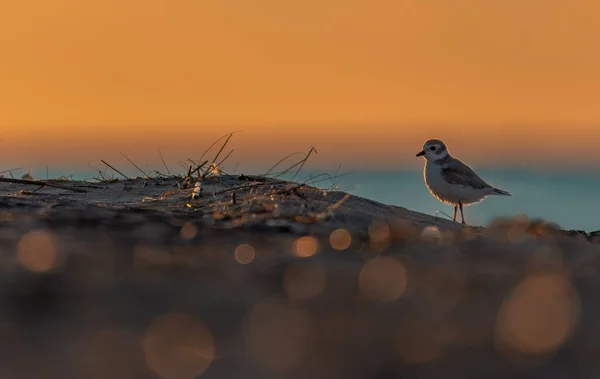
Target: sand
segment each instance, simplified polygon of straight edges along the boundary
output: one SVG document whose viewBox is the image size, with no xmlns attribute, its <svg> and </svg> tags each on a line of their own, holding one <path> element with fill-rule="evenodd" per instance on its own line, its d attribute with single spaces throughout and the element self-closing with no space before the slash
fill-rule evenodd
<svg viewBox="0 0 600 379">
<path fill-rule="evenodd" d="M 600 335 L 598 302 L 600 258 L 599 233 L 560 230 L 546 222 L 518 217 L 511 220 L 500 220 L 487 227 L 464 227 L 451 221 L 349 195 L 271 179 L 223 175 L 204 180 L 200 198 L 192 199 L 193 184 L 184 189 L 180 180 L 143 178 L 95 183 L 69 181 L 52 181 L 65 189 L 0 182 L 0 269 L 2 273 L 0 324 L 0 377 L 6 378 L 423 378 L 596 377 L 600 372 Z"/>
</svg>

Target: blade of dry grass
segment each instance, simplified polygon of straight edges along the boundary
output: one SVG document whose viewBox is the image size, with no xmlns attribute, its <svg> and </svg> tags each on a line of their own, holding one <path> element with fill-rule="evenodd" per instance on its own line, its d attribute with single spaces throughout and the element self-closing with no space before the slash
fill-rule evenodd
<svg viewBox="0 0 600 379">
<path fill-rule="evenodd" d="M 186 170 L 188 169 L 187 165 L 182 162 L 183 161 L 178 161 L 178 162 L 183 169 Z"/>
<path fill-rule="evenodd" d="M 225 141 L 219 150 L 209 166 L 209 168 L 203 173 L 202 178 L 203 179 L 205 179 L 209 174 L 212 166 L 213 166 L 225 147 L 228 143 L 233 135 L 233 133 L 230 133 Z"/>
<path fill-rule="evenodd" d="M 232 149 L 221 161 L 216 164 L 217 167 L 220 167 L 227 159 L 234 151 L 234 149 Z"/>
<path fill-rule="evenodd" d="M 173 178 L 173 176 L 172 175 L 168 175 L 160 172 L 158 170 L 154 170 L 154 173 L 159 176 L 165 178 Z"/>
<path fill-rule="evenodd" d="M 305 157 L 301 160 L 297 162 L 283 171 L 274 176 L 275 178 L 279 178 L 286 174 L 296 167 L 300 166 L 296 172 L 293 176 L 291 180 L 294 180 L 308 159 L 314 150 L 315 154 L 317 152 L 315 148 L 311 146 L 311 148 L 307 154 L 305 154 Z M 274 167 L 275 167 L 279 164 L 284 160 L 292 156 L 293 155 L 298 154 L 294 153 L 287 156 L 283 159 L 278 162 Z M 297 153 L 299 154 L 303 154 L 304 153 Z"/>
<path fill-rule="evenodd" d="M 230 138 L 232 135 L 239 132 L 239 131 L 240 130 L 229 133 L 228 133 L 220 137 L 211 144 L 203 153 L 198 161 L 201 162 L 204 157 L 209 150 L 214 146 L 221 140 L 226 137 Z"/>
<path fill-rule="evenodd" d="M 302 187 L 307 186 L 310 181 L 311 186 L 316 188 L 316 184 L 339 177 L 346 175 L 347 174 L 341 174 L 334 176 L 332 176 L 326 173 L 322 173 L 315 176 L 312 176 L 300 183 L 294 185 L 288 188 L 281 189 L 275 192 L 274 194 L 288 193 L 292 191 L 296 191 Z M 316 179 L 323 176 L 326 176 L 323 179 L 315 180 Z M 291 182 L 287 181 L 283 182 L 288 184 Z"/>
<path fill-rule="evenodd" d="M 436 210 L 435 216 L 437 220 L 438 216 L 438 213 L 440 213 L 444 215 L 449 219 L 447 220 L 453 220 L 453 217 L 443 211 L 439 210 Z"/>
<path fill-rule="evenodd" d="M 123 153 L 121 152 L 120 154 L 126 158 L 132 165 L 146 177 L 148 177 L 148 174 L 137 165 L 128 157 Z"/>
<path fill-rule="evenodd" d="M 225 193 L 238 190 L 250 189 L 253 188 L 268 185 L 273 185 L 290 183 L 287 181 L 275 181 L 271 182 L 264 182 L 256 183 L 245 185 L 237 186 L 218 191 L 215 192 L 214 195 L 215 196 Z"/>
<path fill-rule="evenodd" d="M 301 152 L 296 152 L 289 154 L 281 159 L 264 174 L 260 175 L 263 176 L 267 176 L 280 164 L 291 157 L 297 154 L 304 154 Z M 277 175 L 279 176 L 283 175 L 281 173 Z M 290 170 L 289 169 L 285 171 L 286 172 Z M 291 166 L 294 167 L 296 166 Z"/>
<path fill-rule="evenodd" d="M 306 155 L 306 156 L 301 162 L 300 166 L 292 178 L 292 180 L 294 180 L 303 167 L 306 162 L 309 158 L 312 153 L 318 154 L 317 150 L 312 146 L 311 147 L 309 151 Z"/>
<path fill-rule="evenodd" d="M 11 169 L 0 171 L 0 174 L 9 173 L 13 172 L 11 171 L 21 170 L 21 168 L 13 168 L 15 169 Z"/>
<path fill-rule="evenodd" d="M 160 147 L 158 149 L 160 157 L 165 168 L 166 168 L 167 172 L 168 175 L 172 175 L 170 171 L 168 166 L 167 165 L 162 153 Z"/>
<path fill-rule="evenodd" d="M 125 175 L 111 165 L 106 162 L 107 161 L 101 160 L 102 162 L 116 172 L 122 176 L 127 180 L 130 180 L 130 178 Z"/>
<path fill-rule="evenodd" d="M 197 165 L 198 166 L 194 169 L 189 171 L 189 173 L 187 177 L 190 177 L 195 174 L 195 173 L 200 171 L 208 162 L 207 160 L 202 163 L 203 164 Z M 191 170 L 191 165 L 190 168 Z"/>
<path fill-rule="evenodd" d="M 89 192 L 82 189 L 55 184 L 44 181 L 34 180 L 17 179 L 11 178 L 0 178 L 0 182 L 5 182 L 9 183 L 20 184 L 33 185 L 42 187 L 46 186 L 51 187 L 68 190 L 75 192 L 85 193 Z"/>
<path fill-rule="evenodd" d="M 101 170 L 91 165 L 91 163 L 88 163 L 88 167 L 92 169 L 93 171 L 97 171 L 100 176 L 100 178 L 94 178 L 94 180 L 99 180 L 97 181 L 106 180 L 106 178 Z"/>
</svg>

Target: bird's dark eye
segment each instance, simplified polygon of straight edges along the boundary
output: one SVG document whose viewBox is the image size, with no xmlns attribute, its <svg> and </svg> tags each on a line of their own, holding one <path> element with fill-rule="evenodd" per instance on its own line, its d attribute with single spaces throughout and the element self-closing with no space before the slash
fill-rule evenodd
<svg viewBox="0 0 600 379">
<path fill-rule="evenodd" d="M 430 149 L 431 151 L 435 151 L 436 149 L 436 147 L 435 146 L 431 146 Z"/>
</svg>

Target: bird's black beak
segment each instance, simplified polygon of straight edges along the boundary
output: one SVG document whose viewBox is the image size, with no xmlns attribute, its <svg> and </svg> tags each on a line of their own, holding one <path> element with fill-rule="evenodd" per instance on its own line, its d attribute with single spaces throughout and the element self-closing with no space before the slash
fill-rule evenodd
<svg viewBox="0 0 600 379">
<path fill-rule="evenodd" d="M 416 154 L 416 157 L 419 157 L 425 155 L 425 151 L 424 150 Z"/>
</svg>

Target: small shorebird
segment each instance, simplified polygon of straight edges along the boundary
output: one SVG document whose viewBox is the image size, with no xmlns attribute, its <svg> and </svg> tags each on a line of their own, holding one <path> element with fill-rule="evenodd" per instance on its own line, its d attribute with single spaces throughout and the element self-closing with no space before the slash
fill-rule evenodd
<svg viewBox="0 0 600 379">
<path fill-rule="evenodd" d="M 463 206 L 481 201 L 489 195 L 496 195 L 511 196 L 510 193 L 493 187 L 488 184 L 482 179 L 470 168 L 459 160 L 450 155 L 444 143 L 440 140 L 434 139 L 430 139 L 424 145 L 422 151 L 416 154 L 417 157 L 423 156 L 426 161 L 423 173 L 426 185 L 432 195 L 442 202 L 449 204 L 454 205 L 454 212 L 453 221 L 456 221 L 457 209 L 461 211 L 462 224 L 466 224 L 463 211 Z"/>
</svg>

